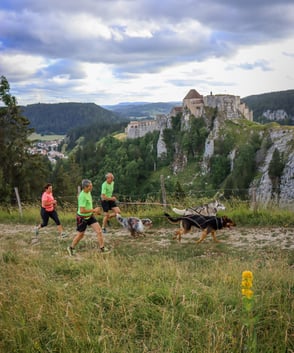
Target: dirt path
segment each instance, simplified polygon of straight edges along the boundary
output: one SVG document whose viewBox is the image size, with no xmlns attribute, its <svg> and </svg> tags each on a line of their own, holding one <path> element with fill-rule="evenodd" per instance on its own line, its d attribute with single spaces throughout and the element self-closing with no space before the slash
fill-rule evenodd
<svg viewBox="0 0 294 353">
<path fill-rule="evenodd" d="M 217 236 L 220 241 L 232 246 L 240 248 L 245 248 L 252 247 L 256 248 L 275 247 L 282 249 L 294 249 L 294 228 L 278 227 L 237 227 L 230 230 L 221 230 L 217 232 Z M 19 242 L 25 234 L 26 237 L 31 234 L 31 243 L 33 244 L 38 241 L 34 234 L 34 229 L 31 225 L 14 224 L 2 224 L 1 227 L 0 239 L 12 239 L 16 236 Z M 150 242 L 154 245 L 167 247 L 177 241 L 173 239 L 174 231 L 178 228 L 174 227 L 164 228 L 152 228 L 146 231 L 146 242 Z M 110 228 L 107 234 L 105 235 L 105 239 L 110 242 L 116 239 L 123 239 L 130 241 L 135 241 L 124 228 Z M 182 241 L 183 244 L 189 242 L 193 243 L 200 237 L 200 232 L 195 229 L 192 233 L 183 236 Z M 42 229 L 40 233 L 42 237 L 51 234 L 56 235 L 56 229 L 53 225 Z M 69 234 L 68 240 L 72 239 L 76 232 L 74 228 L 66 229 Z M 87 239 L 95 238 L 95 235 L 90 228 L 87 232 Z M 208 243 L 212 241 L 211 235 L 203 242 Z"/>
</svg>

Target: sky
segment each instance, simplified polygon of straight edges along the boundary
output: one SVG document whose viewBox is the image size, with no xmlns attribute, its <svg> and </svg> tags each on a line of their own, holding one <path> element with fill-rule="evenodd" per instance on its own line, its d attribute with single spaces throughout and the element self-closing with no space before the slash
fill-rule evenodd
<svg viewBox="0 0 294 353">
<path fill-rule="evenodd" d="M 241 0 L 78 0 L 0 0 L 0 74 L 6 77 L 10 85 L 10 93 L 15 96 L 19 104 L 78 102 L 110 105 L 125 102 L 162 102 L 181 101 L 191 88 L 203 95 L 214 94 L 233 94 L 243 98 L 250 95 L 294 89 L 294 0 Z"/>
</svg>

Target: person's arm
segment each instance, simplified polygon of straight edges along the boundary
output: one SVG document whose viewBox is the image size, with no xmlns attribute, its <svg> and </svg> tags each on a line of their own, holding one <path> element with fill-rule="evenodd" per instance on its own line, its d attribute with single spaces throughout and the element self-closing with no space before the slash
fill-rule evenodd
<svg viewBox="0 0 294 353">
<path fill-rule="evenodd" d="M 57 201 L 53 198 L 54 199 L 49 198 L 49 199 L 45 197 L 43 200 L 43 204 L 45 207 L 53 205 L 53 206 L 56 205 Z"/>
<path fill-rule="evenodd" d="M 100 212 L 100 207 L 98 207 L 91 209 L 86 209 L 86 208 L 81 206 L 80 208 L 80 212 L 83 214 L 90 213 L 94 213 L 99 214 Z"/>
<path fill-rule="evenodd" d="M 109 197 L 108 198 L 105 194 L 101 194 L 101 199 L 107 201 L 115 201 L 116 199 L 116 197 L 115 196 Z"/>
</svg>

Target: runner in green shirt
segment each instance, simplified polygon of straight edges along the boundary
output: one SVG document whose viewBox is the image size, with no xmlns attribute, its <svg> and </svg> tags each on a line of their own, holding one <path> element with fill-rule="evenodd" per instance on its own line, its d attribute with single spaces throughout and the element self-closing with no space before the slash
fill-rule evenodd
<svg viewBox="0 0 294 353">
<path fill-rule="evenodd" d="M 121 213 L 120 209 L 117 205 L 116 203 L 117 199 L 116 198 L 113 194 L 114 186 L 114 177 L 112 173 L 107 173 L 105 177 L 106 179 L 103 183 L 101 187 L 101 203 L 104 213 L 104 215 L 102 225 L 102 229 L 103 233 L 106 233 L 106 226 L 108 223 L 110 218 L 112 218 Z M 112 210 L 112 213 L 108 212 Z"/>
<path fill-rule="evenodd" d="M 100 214 L 100 207 L 93 208 L 93 204 L 91 192 L 93 188 L 92 182 L 85 178 L 82 182 L 82 190 L 78 197 L 78 207 L 76 219 L 77 221 L 77 229 L 78 233 L 74 238 L 71 245 L 67 249 L 70 256 L 74 256 L 74 251 L 76 246 L 83 237 L 88 226 L 91 226 L 96 233 L 99 246 L 101 252 L 105 253 L 110 251 L 104 246 L 104 240 L 100 224 L 94 216 L 96 214 Z"/>
</svg>

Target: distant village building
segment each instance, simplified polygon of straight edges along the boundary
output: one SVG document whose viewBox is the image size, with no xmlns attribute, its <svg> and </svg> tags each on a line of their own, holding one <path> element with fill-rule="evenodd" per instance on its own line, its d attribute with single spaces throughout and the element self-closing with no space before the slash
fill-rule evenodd
<svg viewBox="0 0 294 353">
<path fill-rule="evenodd" d="M 58 159 L 66 159 L 67 157 L 62 153 L 57 150 L 62 140 L 53 140 L 51 141 L 38 141 L 33 144 L 33 147 L 29 147 L 28 152 L 31 154 L 41 154 L 45 156 L 47 156 L 51 163 L 55 164 L 56 163 Z"/>
</svg>

